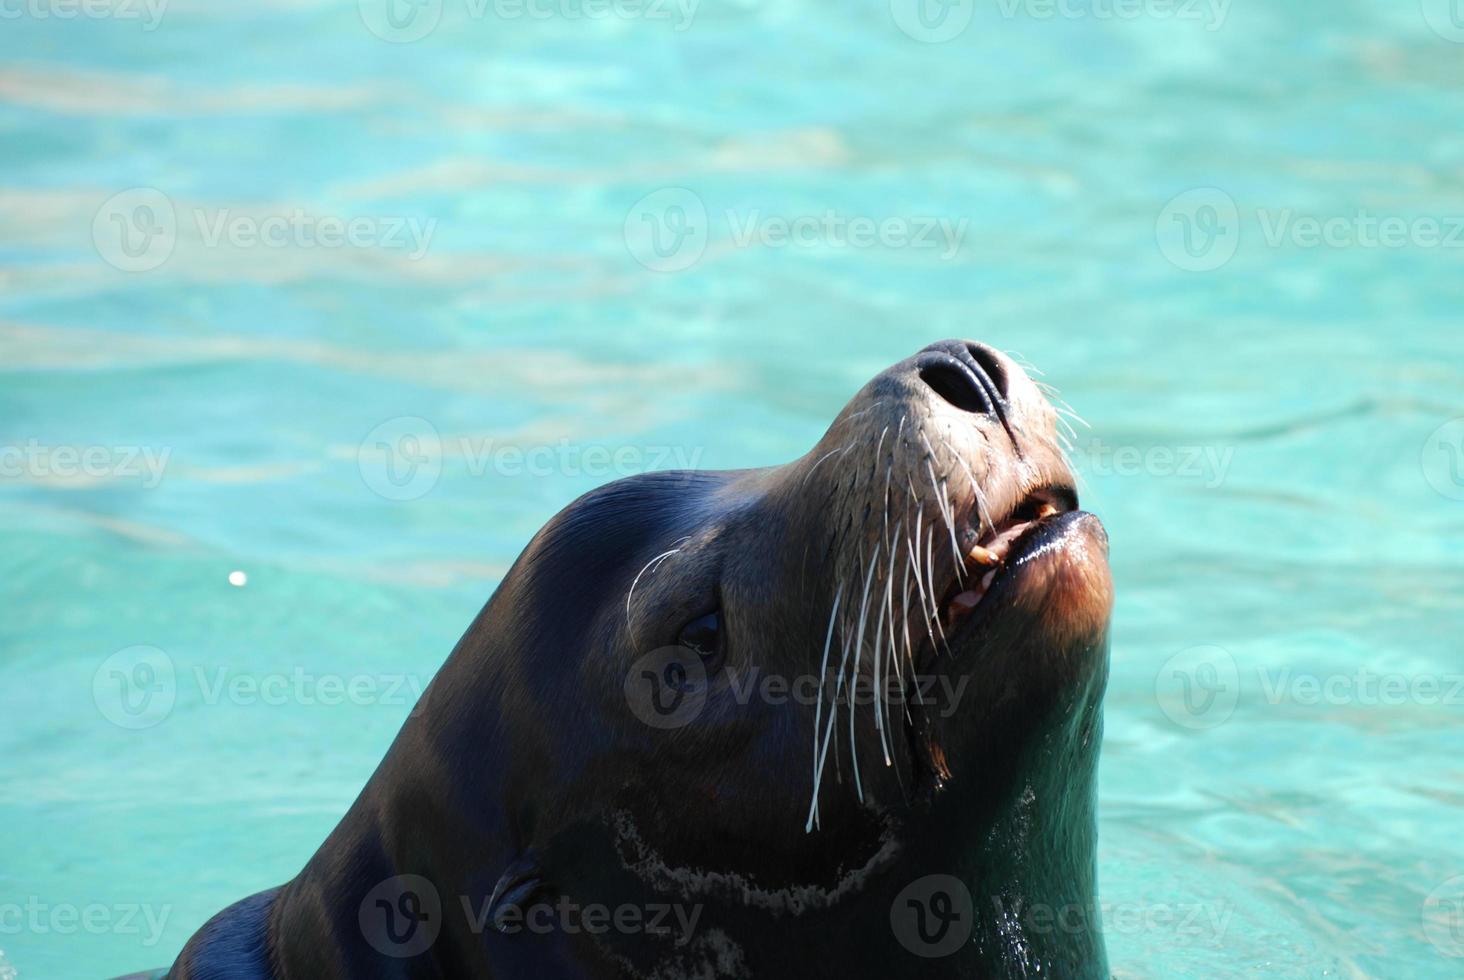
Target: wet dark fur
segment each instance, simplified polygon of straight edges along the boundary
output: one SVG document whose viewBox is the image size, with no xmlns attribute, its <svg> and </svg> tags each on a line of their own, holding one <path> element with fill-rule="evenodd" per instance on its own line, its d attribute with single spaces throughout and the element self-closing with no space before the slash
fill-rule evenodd
<svg viewBox="0 0 1464 980">
<path fill-rule="evenodd" d="M 879 537 L 901 554 L 890 525 L 938 510 L 922 488 L 891 501 L 888 486 L 929 472 L 955 514 L 1010 507 L 1035 483 L 1070 478 L 1056 441 L 1051 409 L 1014 364 L 999 419 L 961 415 L 918 382 L 915 358 L 885 371 L 853 399 L 817 448 L 787 467 L 720 473 L 658 473 L 615 482 L 572 503 L 535 536 L 456 647 L 357 801 L 299 875 L 280 889 L 228 908 L 195 936 L 174 966 L 171 977 L 671 977 L 1106 976 L 1096 912 L 1094 790 L 1111 593 L 1097 520 L 1074 514 L 1053 527 L 1054 555 L 996 586 L 975 618 L 945 645 L 917 642 L 923 671 L 973 679 L 956 713 L 888 723 L 894 763 L 888 767 L 870 716 L 858 714 L 852 742 L 841 712 L 818 796 L 817 828 L 805 832 L 814 793 L 814 706 L 740 701 L 715 672 L 705 708 L 685 729 L 649 728 L 628 709 L 622 685 L 637 656 L 674 643 L 682 625 L 714 606 L 723 610 L 727 669 L 796 676 L 818 672 L 837 588 L 856 597 Z M 578 903 L 702 906 L 691 940 L 639 933 L 508 935 L 474 921 L 510 868 L 526 868 L 536 885 L 525 906 L 566 896 Z M 919 959 L 896 940 L 890 907 L 904 886 L 928 874 L 953 874 L 969 886 L 976 905 L 972 941 L 945 958 Z M 383 956 L 363 938 L 357 912 L 374 885 L 403 873 L 425 876 L 441 897 L 440 935 L 424 954 L 400 959 Z M 1078 928 L 1041 931 L 1024 915 L 1033 906 L 1087 910 Z M 955 574 L 945 546 L 929 555 L 939 579 Z M 856 624 L 842 614 L 835 625 L 834 656 Z M 950 767 L 947 780 L 929 771 L 932 744 Z M 867 650 L 855 651 L 856 669 L 870 670 Z"/>
</svg>

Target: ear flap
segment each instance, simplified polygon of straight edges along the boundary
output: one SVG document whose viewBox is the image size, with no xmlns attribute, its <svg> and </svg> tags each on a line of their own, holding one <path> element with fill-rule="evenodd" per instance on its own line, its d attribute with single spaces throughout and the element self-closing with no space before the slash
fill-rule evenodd
<svg viewBox="0 0 1464 980">
<path fill-rule="evenodd" d="M 501 931 L 506 931 L 505 926 L 511 918 L 521 920 L 524 912 L 534 894 L 544 886 L 543 874 L 535 855 L 530 852 L 521 856 L 509 865 L 498 880 L 489 901 L 489 917 L 494 927 Z"/>
</svg>

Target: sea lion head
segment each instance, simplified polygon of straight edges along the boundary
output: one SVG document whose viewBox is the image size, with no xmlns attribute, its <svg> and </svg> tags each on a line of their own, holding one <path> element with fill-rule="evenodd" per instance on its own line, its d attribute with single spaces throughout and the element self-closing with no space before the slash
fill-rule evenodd
<svg viewBox="0 0 1464 980">
<path fill-rule="evenodd" d="M 1006 909 L 983 908 L 990 899 L 1086 905 L 1093 899 L 1093 786 L 1112 594 L 1105 534 L 1097 518 L 1082 511 L 1060 436 L 1063 421 L 1038 384 L 1011 357 L 972 341 L 943 341 L 880 372 L 853 397 L 809 453 L 783 466 L 741 471 L 655 473 L 617 481 L 574 501 L 535 536 L 449 659 L 341 831 L 378 872 L 420 875 L 486 913 L 487 930 L 438 940 L 437 955 L 470 962 L 514 961 L 535 943 L 552 945 L 558 958 L 616 973 L 736 973 L 776 963 L 821 971 L 835 962 L 794 948 L 797 931 L 818 923 L 849 932 L 841 947 L 854 963 L 910 966 L 890 927 L 891 902 L 914 882 L 945 874 L 962 882 L 976 905 L 966 950 L 990 973 L 1013 956 L 1083 972 L 1102 969 L 1096 923 L 1078 940 L 1046 945 Z M 702 909 L 697 937 L 608 934 L 545 938 L 509 928 L 528 907 L 558 895 L 582 906 L 669 901 Z"/>
</svg>

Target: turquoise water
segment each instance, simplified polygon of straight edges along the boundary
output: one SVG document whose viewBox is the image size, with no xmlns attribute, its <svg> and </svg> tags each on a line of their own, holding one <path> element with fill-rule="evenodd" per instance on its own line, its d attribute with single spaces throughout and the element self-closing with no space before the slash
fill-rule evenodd
<svg viewBox="0 0 1464 980">
<path fill-rule="evenodd" d="M 1022 354 L 1092 426 L 1076 433 L 1085 504 L 1109 526 L 1118 594 L 1101 784 L 1101 887 L 1111 964 L 1119 977 L 1447 977 L 1464 971 L 1464 691 L 1464 475 L 1450 468 L 1464 417 L 1464 25 L 1443 2 L 1139 5 L 984 2 L 914 15 L 906 3 L 704 2 L 690 16 L 583 16 L 566 0 L 539 18 L 448 0 L 436 29 L 370 2 L 174 3 L 77 18 L 39 1 L 5 6 L 0 45 L 0 581 L 8 612 L 0 622 L 0 977 L 89 977 L 163 965 L 215 909 L 294 875 L 370 774 L 424 684 L 532 532 L 573 496 L 620 473 L 680 464 L 717 468 L 782 462 L 804 452 L 864 379 L 933 339 L 967 335 Z"/>
</svg>

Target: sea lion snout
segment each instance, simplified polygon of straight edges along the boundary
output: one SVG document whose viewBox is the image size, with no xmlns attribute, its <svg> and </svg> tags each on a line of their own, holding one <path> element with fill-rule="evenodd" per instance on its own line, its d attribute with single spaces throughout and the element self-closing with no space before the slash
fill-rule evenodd
<svg viewBox="0 0 1464 980">
<path fill-rule="evenodd" d="M 898 425 L 900 418 L 928 429 L 937 427 L 943 432 L 1004 436 L 1002 450 L 1026 456 L 1041 442 L 1056 444 L 1055 433 L 1065 422 L 1047 397 L 1050 388 L 1035 381 L 1015 358 L 987 344 L 967 339 L 948 339 L 929 345 L 878 373 L 846 406 L 824 440 L 837 436 L 840 421 L 870 418 L 866 425 L 876 435 L 886 422 Z M 956 444 L 954 448 L 968 455 L 973 448 Z"/>
<path fill-rule="evenodd" d="M 791 490 L 775 507 L 801 511 L 797 535 L 782 534 L 773 547 L 801 559 L 796 580 L 809 586 L 798 598 L 813 621 L 803 630 L 832 710 L 815 713 L 814 788 L 807 826 L 821 826 L 828 758 L 841 730 L 848 750 L 837 781 L 864 803 L 907 796 L 912 782 L 897 770 L 914 749 L 914 783 L 939 788 L 955 770 L 971 772 L 982 752 L 972 748 L 945 764 L 912 696 L 930 676 L 983 678 L 983 689 L 1064 694 L 1096 675 L 1112 598 L 1102 525 L 1079 508 L 1075 477 L 1067 461 L 1066 421 L 1045 389 L 1014 358 L 976 340 L 954 339 L 931 344 L 875 375 L 846 405 L 817 446 L 778 478 Z M 942 719 L 969 732 L 984 728 L 977 711 L 951 704 Z M 882 696 L 841 708 L 846 693 L 868 686 Z M 1017 647 L 1062 652 L 1049 657 L 1007 657 Z"/>
<path fill-rule="evenodd" d="M 963 411 L 999 416 L 1005 409 L 1008 373 L 1002 357 L 995 350 L 973 341 L 946 340 L 926 347 L 916 356 L 919 378 L 946 401 Z"/>
</svg>

